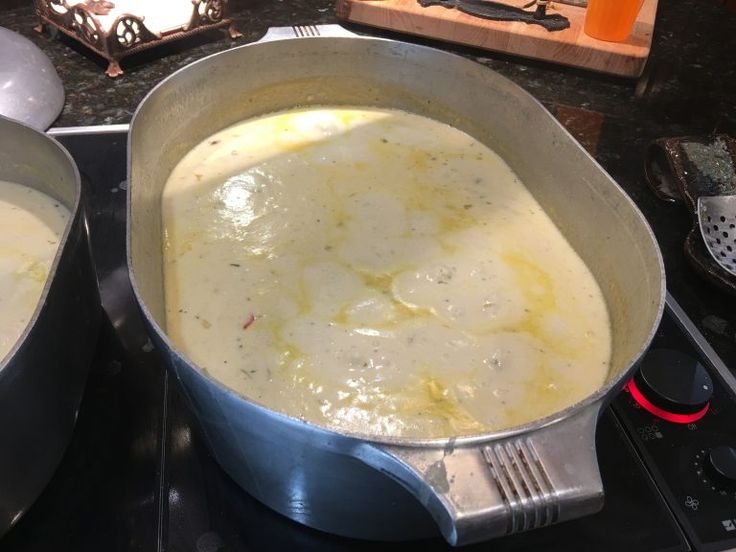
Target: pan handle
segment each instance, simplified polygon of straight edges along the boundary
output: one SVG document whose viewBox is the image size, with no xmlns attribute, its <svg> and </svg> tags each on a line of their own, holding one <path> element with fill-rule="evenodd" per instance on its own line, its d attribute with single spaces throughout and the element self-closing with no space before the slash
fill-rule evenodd
<svg viewBox="0 0 736 552">
<path fill-rule="evenodd" d="M 326 24 L 324 25 L 298 25 L 287 27 L 275 27 L 269 28 L 265 35 L 255 43 L 271 42 L 272 41 L 297 38 L 316 37 L 355 37 L 360 36 L 336 24 Z"/>
<path fill-rule="evenodd" d="M 570 417 L 530 433 L 458 447 L 452 439 L 443 447 L 413 447 L 372 443 L 365 446 L 357 457 L 396 480 L 411 492 L 430 512 L 444 537 L 453 546 L 465 545 L 501 536 L 545 526 L 596 512 L 603 506 L 603 489 L 596 457 L 595 430 L 601 403 L 594 403 Z"/>
</svg>

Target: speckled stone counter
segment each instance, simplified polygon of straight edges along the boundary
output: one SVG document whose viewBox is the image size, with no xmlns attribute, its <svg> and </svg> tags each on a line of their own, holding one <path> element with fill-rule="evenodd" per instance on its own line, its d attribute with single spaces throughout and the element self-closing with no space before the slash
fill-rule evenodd
<svg viewBox="0 0 736 552">
<path fill-rule="evenodd" d="M 645 146 L 658 137 L 708 134 L 714 131 L 736 133 L 736 14 L 726 9 L 719 0 L 660 0 L 652 53 L 642 79 L 632 81 L 409 37 L 351 25 L 356 32 L 399 38 L 444 48 L 472 58 L 513 80 L 540 100 L 582 143 L 635 200 L 651 222 L 664 253 L 669 289 L 728 364 L 736 371 L 736 299 L 710 287 L 685 263 L 681 248 L 691 222 L 684 208 L 657 200 L 644 183 L 643 160 Z M 214 31 L 182 43 L 167 45 L 124 60 L 125 75 L 113 80 L 104 75 L 105 62 L 69 39 L 37 35 L 30 29 L 37 22 L 30 1 L 14 0 L 10 3 L 21 6 L 0 11 L 0 24 L 28 36 L 49 55 L 63 80 L 67 95 L 66 107 L 54 126 L 98 125 L 128 122 L 138 103 L 154 85 L 172 72 L 204 56 L 259 39 L 270 26 L 335 23 L 334 0 L 231 0 L 231 11 L 243 38 L 231 42 L 224 32 Z"/>
</svg>

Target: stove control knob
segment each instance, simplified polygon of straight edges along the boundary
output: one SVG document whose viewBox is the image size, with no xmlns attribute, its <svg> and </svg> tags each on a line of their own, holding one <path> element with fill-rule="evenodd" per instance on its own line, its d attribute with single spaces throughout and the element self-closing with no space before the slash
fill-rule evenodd
<svg viewBox="0 0 736 552">
<path fill-rule="evenodd" d="M 707 460 L 705 463 L 705 469 L 708 475 L 716 486 L 729 490 L 736 490 L 736 448 L 727 446 L 719 446 L 709 450 Z"/>
<path fill-rule="evenodd" d="M 708 409 L 709 402 L 713 392 L 713 383 L 710 376 L 700 362 L 695 358 L 679 351 L 667 349 L 652 349 L 643 358 L 640 369 L 630 382 L 628 387 L 633 397 L 645 410 L 667 421 L 678 423 L 692 423 L 703 417 Z"/>
</svg>

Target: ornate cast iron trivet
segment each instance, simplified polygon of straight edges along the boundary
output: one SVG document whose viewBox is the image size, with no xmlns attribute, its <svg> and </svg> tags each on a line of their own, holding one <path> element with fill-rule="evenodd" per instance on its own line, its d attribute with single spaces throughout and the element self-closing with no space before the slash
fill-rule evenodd
<svg viewBox="0 0 736 552">
<path fill-rule="evenodd" d="M 87 0 L 76 2 L 72 0 L 34 0 L 39 24 L 33 29 L 42 34 L 45 25 L 49 25 L 83 44 L 110 62 L 105 73 L 112 78 L 123 74 L 120 64 L 120 59 L 149 48 L 216 28 L 227 28 L 229 35 L 232 39 L 242 36 L 235 28 L 227 13 L 227 0 L 181 0 L 182 5 L 170 2 L 164 8 L 160 0 L 139 3 L 142 13 L 128 13 L 122 4 L 115 14 L 116 3 L 106 0 Z M 145 23 L 147 17 L 155 19 L 144 11 L 155 9 L 160 23 L 162 14 L 172 6 L 184 14 L 179 21 L 157 27 L 152 26 L 150 21 Z"/>
</svg>

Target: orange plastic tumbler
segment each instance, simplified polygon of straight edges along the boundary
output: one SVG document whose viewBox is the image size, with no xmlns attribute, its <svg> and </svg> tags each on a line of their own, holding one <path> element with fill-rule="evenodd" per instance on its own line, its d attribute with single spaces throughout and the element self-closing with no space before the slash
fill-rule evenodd
<svg viewBox="0 0 736 552">
<path fill-rule="evenodd" d="M 644 0 L 588 0 L 584 24 L 584 32 L 591 37 L 601 40 L 617 42 L 625 41 L 631 32 Z"/>
</svg>

